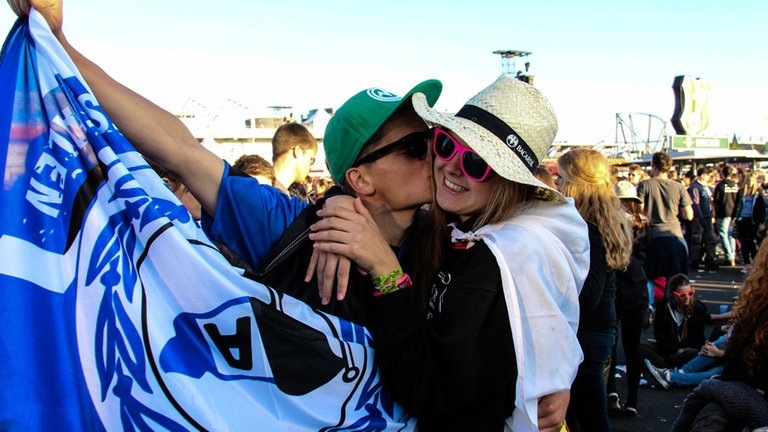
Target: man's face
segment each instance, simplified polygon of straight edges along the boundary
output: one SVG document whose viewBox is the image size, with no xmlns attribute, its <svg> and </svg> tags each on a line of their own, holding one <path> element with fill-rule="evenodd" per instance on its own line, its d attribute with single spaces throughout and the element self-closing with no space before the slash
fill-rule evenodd
<svg viewBox="0 0 768 432">
<path fill-rule="evenodd" d="M 638 185 L 641 179 L 641 173 L 636 171 L 635 171 L 628 173 L 628 181 L 631 183 L 636 186 Z"/>
<path fill-rule="evenodd" d="M 359 167 L 367 172 L 376 190 L 384 201 L 386 206 L 392 210 L 415 208 L 432 201 L 431 176 L 431 139 L 423 145 L 427 146 L 424 157 L 420 158 L 411 157 L 403 150 L 398 150 L 384 156 L 371 163 L 364 164 Z M 408 110 L 394 114 L 380 129 L 381 135 L 379 139 L 368 146 L 365 154 L 369 154 L 374 151 L 397 141 L 415 132 L 424 131 L 428 129 L 423 120 L 412 111 Z"/>
<path fill-rule="evenodd" d="M 310 174 L 311 168 L 315 161 L 317 150 L 308 148 L 304 149 L 297 147 L 296 152 L 296 157 L 300 171 L 297 175 L 297 177 L 303 180 Z"/>
</svg>

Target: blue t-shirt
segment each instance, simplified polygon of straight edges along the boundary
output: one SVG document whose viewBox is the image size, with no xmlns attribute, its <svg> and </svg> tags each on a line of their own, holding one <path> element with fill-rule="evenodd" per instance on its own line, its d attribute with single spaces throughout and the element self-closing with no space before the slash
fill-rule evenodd
<svg viewBox="0 0 768 432">
<path fill-rule="evenodd" d="M 295 197 L 290 197 L 284 193 L 270 186 L 261 185 L 257 180 L 249 176 L 236 175 L 230 172 L 230 165 L 225 162 L 225 168 L 223 172 L 217 201 L 216 214 L 214 219 L 204 211 L 202 215 L 202 227 L 210 238 L 229 247 L 255 269 L 259 267 L 262 262 L 277 243 L 287 228 L 308 204 Z"/>
</svg>

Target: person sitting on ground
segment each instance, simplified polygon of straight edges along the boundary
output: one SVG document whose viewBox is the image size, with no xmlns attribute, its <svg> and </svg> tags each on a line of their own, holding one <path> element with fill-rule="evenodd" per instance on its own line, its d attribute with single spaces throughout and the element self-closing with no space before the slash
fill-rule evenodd
<svg viewBox="0 0 768 432">
<path fill-rule="evenodd" d="M 711 378 L 722 373 L 724 366 L 725 349 L 727 338 L 727 334 L 720 337 L 713 342 L 707 341 L 696 357 L 691 360 L 681 367 L 672 369 L 658 368 L 651 363 L 649 359 L 644 359 L 644 364 L 646 372 L 646 376 L 656 389 L 668 389 L 672 387 L 694 387 L 706 379 Z"/>
<path fill-rule="evenodd" d="M 678 274 L 668 278 L 666 290 L 666 295 L 656 306 L 655 319 L 653 323 L 655 342 L 641 344 L 641 356 L 650 360 L 652 364 L 658 367 L 667 368 L 681 367 L 696 356 L 706 341 L 705 326 L 712 318 L 703 302 L 695 297 L 695 289 L 691 282 L 685 274 Z"/>
</svg>

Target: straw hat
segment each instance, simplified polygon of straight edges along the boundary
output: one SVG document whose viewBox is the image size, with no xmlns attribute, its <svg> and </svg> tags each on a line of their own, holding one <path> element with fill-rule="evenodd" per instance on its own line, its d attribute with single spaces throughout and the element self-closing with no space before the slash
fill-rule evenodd
<svg viewBox="0 0 768 432">
<path fill-rule="evenodd" d="M 631 182 L 624 180 L 618 182 L 615 186 L 615 190 L 617 195 L 620 199 L 626 199 L 642 203 L 642 200 L 638 197 L 637 193 L 636 188 Z"/>
<path fill-rule="evenodd" d="M 451 130 L 486 161 L 497 174 L 511 181 L 534 186 L 554 193 L 559 200 L 566 201 L 561 194 L 536 178 L 534 174 L 536 168 L 542 161 L 553 142 L 557 129 L 557 122 L 554 111 L 550 103 L 537 88 L 506 75 L 502 75 L 492 84 L 473 97 L 454 115 L 442 114 L 430 107 L 425 97 L 418 93 L 414 94 L 413 101 L 415 110 L 424 120 Z"/>
</svg>

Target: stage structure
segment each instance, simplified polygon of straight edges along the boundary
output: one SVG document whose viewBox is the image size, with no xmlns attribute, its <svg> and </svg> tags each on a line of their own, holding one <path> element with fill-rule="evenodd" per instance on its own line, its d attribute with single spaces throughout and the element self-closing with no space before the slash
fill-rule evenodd
<svg viewBox="0 0 768 432">
<path fill-rule="evenodd" d="M 524 67 L 518 68 L 517 63 L 518 59 L 528 58 L 532 54 L 531 52 L 514 50 L 497 50 L 492 53 L 501 56 L 502 66 L 502 73 L 506 74 L 532 85 L 534 77 L 530 69 L 530 62 L 528 61 L 524 62 Z"/>
</svg>

